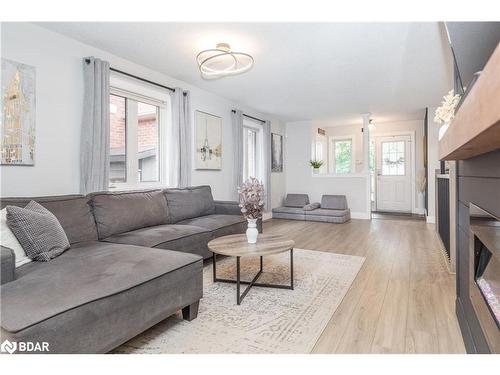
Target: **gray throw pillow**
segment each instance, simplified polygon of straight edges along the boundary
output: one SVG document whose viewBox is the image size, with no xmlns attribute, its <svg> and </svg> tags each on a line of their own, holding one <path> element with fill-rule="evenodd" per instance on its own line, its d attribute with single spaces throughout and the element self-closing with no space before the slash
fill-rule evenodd
<svg viewBox="0 0 500 375">
<path fill-rule="evenodd" d="M 18 240 L 29 258 L 36 261 L 48 261 L 56 257 L 61 254 L 70 247 L 68 239 L 61 225 L 56 217 L 44 207 L 35 201 L 30 201 L 24 208 L 13 206 L 7 206 L 7 224 Z"/>
</svg>

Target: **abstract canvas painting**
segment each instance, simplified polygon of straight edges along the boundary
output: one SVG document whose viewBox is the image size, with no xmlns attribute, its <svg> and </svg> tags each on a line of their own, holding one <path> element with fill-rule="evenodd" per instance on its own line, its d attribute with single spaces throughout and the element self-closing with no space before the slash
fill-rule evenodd
<svg viewBox="0 0 500 375">
<path fill-rule="evenodd" d="M 283 172 L 283 136 L 278 134 L 272 133 L 271 136 L 271 145 L 272 165 L 271 163 L 272 168 L 272 172 Z"/>
<path fill-rule="evenodd" d="M 35 85 L 36 79 L 34 67 L 15 62 L 7 59 L 2 59 L 1 63 L 2 85 L 1 89 L 2 107 L 2 119 L 0 132 L 1 140 L 1 165 L 34 165 L 35 157 Z"/>
<path fill-rule="evenodd" d="M 200 111 L 196 111 L 195 116 L 195 133 L 196 145 L 195 168 L 199 170 L 222 170 L 222 118 L 217 116 Z"/>
</svg>

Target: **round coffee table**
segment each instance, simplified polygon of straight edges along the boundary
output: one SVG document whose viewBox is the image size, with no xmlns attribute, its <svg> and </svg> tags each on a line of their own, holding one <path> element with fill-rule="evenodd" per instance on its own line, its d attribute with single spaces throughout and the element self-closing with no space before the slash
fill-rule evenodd
<svg viewBox="0 0 500 375">
<path fill-rule="evenodd" d="M 236 283 L 236 300 L 238 306 L 253 286 L 260 287 L 287 289 L 293 289 L 293 253 L 294 241 L 275 234 L 259 234 L 256 244 L 249 244 L 245 234 L 238 234 L 221 237 L 213 240 L 208 243 L 208 247 L 213 253 L 213 281 L 217 282 Z M 281 285 L 256 282 L 262 273 L 263 269 L 263 256 L 281 253 L 286 251 L 290 251 L 290 285 Z M 236 280 L 217 278 L 216 261 L 216 254 L 233 257 L 236 257 Z M 240 279 L 240 257 L 260 256 L 260 268 L 258 272 L 251 281 L 244 281 Z M 240 293 L 240 284 L 244 284 L 248 285 L 241 295 Z"/>
</svg>

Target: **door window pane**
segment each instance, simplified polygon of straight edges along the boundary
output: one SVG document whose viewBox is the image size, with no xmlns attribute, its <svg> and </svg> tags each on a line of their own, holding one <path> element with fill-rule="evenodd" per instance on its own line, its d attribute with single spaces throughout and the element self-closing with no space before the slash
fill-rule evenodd
<svg viewBox="0 0 500 375">
<path fill-rule="evenodd" d="M 352 139 L 347 139 L 345 140 L 338 140 L 334 141 L 335 161 L 335 173 L 352 173 Z"/>
<path fill-rule="evenodd" d="M 126 98 L 115 95 L 110 95 L 110 178 L 110 183 L 121 182 L 126 182 Z"/>
<path fill-rule="evenodd" d="M 137 151 L 138 181 L 141 182 L 154 182 L 159 181 L 159 125 L 158 116 L 159 108 L 153 105 L 139 102 L 137 102 L 137 137 L 138 147 Z"/>
<path fill-rule="evenodd" d="M 405 141 L 389 141 L 387 142 L 382 142 L 382 175 L 389 176 L 400 176 L 405 175 Z"/>
</svg>

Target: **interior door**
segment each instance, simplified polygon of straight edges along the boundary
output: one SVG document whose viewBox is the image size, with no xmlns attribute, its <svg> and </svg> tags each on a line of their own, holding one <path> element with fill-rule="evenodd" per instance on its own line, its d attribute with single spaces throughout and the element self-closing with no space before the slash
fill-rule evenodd
<svg viewBox="0 0 500 375">
<path fill-rule="evenodd" d="M 378 211 L 401 212 L 412 212 L 411 196 L 412 198 L 411 189 L 412 185 L 411 180 L 411 136 L 387 136 L 375 138 L 376 156 L 376 207 Z"/>
</svg>

